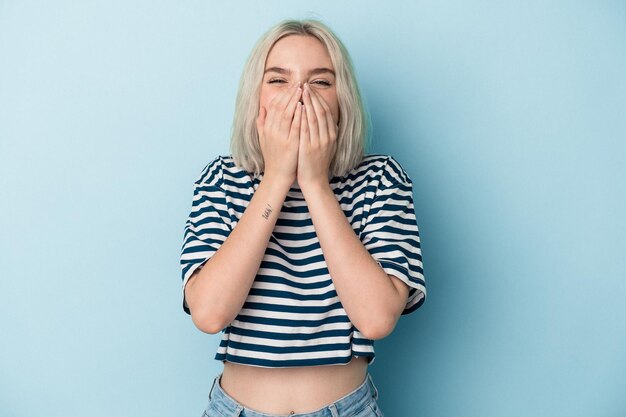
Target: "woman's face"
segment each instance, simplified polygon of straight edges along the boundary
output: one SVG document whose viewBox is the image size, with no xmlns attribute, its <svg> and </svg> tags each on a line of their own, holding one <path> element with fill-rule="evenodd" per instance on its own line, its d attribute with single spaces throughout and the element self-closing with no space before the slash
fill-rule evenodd
<svg viewBox="0 0 626 417">
<path fill-rule="evenodd" d="M 289 35 L 277 41 L 271 48 L 266 60 L 260 95 L 260 106 L 267 109 L 273 97 L 290 86 L 300 82 L 302 87 L 306 81 L 318 93 L 329 106 L 334 121 L 338 124 L 339 116 L 339 109 L 337 100 L 334 68 L 329 54 L 324 45 L 316 38 L 312 36 L 294 35 Z"/>
</svg>

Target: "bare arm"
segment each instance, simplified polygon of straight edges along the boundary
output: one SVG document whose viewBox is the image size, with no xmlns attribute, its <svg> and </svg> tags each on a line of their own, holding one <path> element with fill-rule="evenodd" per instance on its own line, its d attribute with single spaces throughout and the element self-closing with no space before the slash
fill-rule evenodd
<svg viewBox="0 0 626 417">
<path fill-rule="evenodd" d="M 302 184 L 302 190 L 310 210 L 312 219 L 329 272 L 339 298 L 350 320 L 365 337 L 372 340 L 382 339 L 392 332 L 403 311 L 410 287 L 398 278 L 385 272 L 364 246 L 346 218 L 333 192 L 328 183 L 312 183 L 306 185 Z"/>
<path fill-rule="evenodd" d="M 331 157 L 336 147 L 337 129 L 329 106 L 315 89 L 305 85 L 304 98 L 306 116 L 301 125 L 301 147 L 299 155 L 298 180 L 307 203 L 327 266 L 338 296 L 350 320 L 365 337 L 374 340 L 383 338 L 392 332 L 405 306 L 410 287 L 397 277 L 386 273 L 360 240 L 347 219 L 326 177 Z"/>
<path fill-rule="evenodd" d="M 291 185 L 291 181 L 287 181 L 265 175 L 240 220 L 220 247 L 200 270 L 196 271 L 188 281 L 185 290 L 185 296 L 195 325 L 204 332 L 213 334 L 220 331 L 237 316 L 243 305 L 255 278 L 282 206 Z"/>
<path fill-rule="evenodd" d="M 206 333 L 216 333 L 220 331 L 238 315 L 244 304 L 255 278 L 288 191 L 296 176 L 301 110 L 298 102 L 302 91 L 298 84 L 275 95 L 269 105 L 269 110 L 262 106 L 257 121 L 257 128 L 265 165 L 265 174 L 240 220 L 220 247 L 199 271 L 189 279 L 185 288 L 185 295 L 195 326 Z"/>
</svg>

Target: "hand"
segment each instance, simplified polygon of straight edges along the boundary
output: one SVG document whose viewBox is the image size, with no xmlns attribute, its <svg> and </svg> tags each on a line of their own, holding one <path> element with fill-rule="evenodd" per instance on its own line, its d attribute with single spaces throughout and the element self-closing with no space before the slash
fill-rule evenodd
<svg viewBox="0 0 626 417">
<path fill-rule="evenodd" d="M 269 109 L 261 107 L 256 122 L 260 145 L 264 160 L 264 177 L 270 176 L 284 180 L 291 185 L 296 178 L 297 172 L 299 141 L 302 113 L 302 106 L 299 102 L 302 90 L 298 84 L 284 90 L 276 95 L 268 105 Z"/>
<path fill-rule="evenodd" d="M 297 180 L 301 188 L 311 184 L 329 184 L 329 177 L 330 163 L 337 149 L 337 126 L 334 122 L 330 108 L 321 96 L 305 82 L 303 93 L 304 108 L 300 130 L 300 143 L 297 166 Z"/>
</svg>

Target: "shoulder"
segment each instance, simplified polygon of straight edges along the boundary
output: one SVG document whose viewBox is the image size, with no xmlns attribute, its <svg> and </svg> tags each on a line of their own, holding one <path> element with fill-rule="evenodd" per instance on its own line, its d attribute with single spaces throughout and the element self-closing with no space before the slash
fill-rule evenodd
<svg viewBox="0 0 626 417">
<path fill-rule="evenodd" d="M 202 169 L 195 182 L 196 185 L 208 186 L 215 185 L 219 186 L 222 182 L 223 178 L 223 161 L 222 156 L 218 155 L 208 162 Z"/>
<path fill-rule="evenodd" d="M 253 180 L 251 174 L 236 164 L 232 155 L 218 155 L 206 164 L 195 182 L 196 186 L 205 187 L 218 187 L 227 194 L 236 193 L 241 193 L 248 194 L 253 188 Z"/>
<path fill-rule="evenodd" d="M 365 174 L 380 181 L 381 185 L 387 187 L 397 184 L 412 185 L 412 181 L 405 169 L 402 166 L 398 160 L 391 155 L 385 154 L 366 154 L 359 166 L 359 170 Z"/>
<path fill-rule="evenodd" d="M 230 155 L 218 155 L 209 161 L 202 169 L 195 182 L 197 185 L 214 186 L 222 186 L 224 181 L 225 176 L 240 176 L 241 168 L 237 167 L 232 156 Z"/>
</svg>

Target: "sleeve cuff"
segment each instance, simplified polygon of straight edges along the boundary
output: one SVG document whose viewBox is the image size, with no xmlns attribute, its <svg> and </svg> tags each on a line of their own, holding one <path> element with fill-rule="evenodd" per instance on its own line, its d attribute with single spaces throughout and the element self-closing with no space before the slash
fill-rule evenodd
<svg viewBox="0 0 626 417">
<path fill-rule="evenodd" d="M 377 260 L 377 262 L 387 274 L 395 276 L 409 286 L 409 292 L 406 304 L 401 314 L 402 315 L 408 314 L 416 310 L 424 303 L 426 296 L 426 287 L 421 283 L 411 279 L 409 272 L 405 267 L 395 262 L 386 260 Z"/>
<path fill-rule="evenodd" d="M 185 288 L 189 280 L 194 273 L 202 268 L 208 259 L 207 257 L 203 262 L 196 264 L 189 269 L 183 280 L 182 287 L 182 306 L 185 313 L 191 316 L 191 312 L 186 302 L 185 295 Z"/>
</svg>

